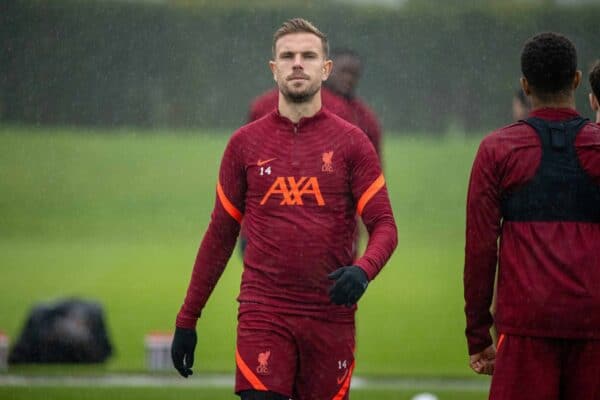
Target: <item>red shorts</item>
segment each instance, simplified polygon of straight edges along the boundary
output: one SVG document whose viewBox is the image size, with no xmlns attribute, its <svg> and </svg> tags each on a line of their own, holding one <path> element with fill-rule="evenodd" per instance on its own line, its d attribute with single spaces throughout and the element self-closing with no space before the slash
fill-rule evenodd
<svg viewBox="0 0 600 400">
<path fill-rule="evenodd" d="M 236 365 L 237 364 L 235 393 L 246 390 L 272 391 L 299 400 L 348 399 L 349 388 L 354 365 L 355 331 L 353 323 L 343 323 L 326 321 L 299 316 L 283 315 L 257 311 L 243 313 L 239 318 L 237 336 Z"/>
<path fill-rule="evenodd" d="M 600 399 L 600 340 L 578 340 L 547 338 L 538 338 L 509 335 L 501 335 L 497 352 L 494 372 L 492 378 L 490 394 L 490 400 L 557 400 L 561 399 L 592 400 Z"/>
</svg>

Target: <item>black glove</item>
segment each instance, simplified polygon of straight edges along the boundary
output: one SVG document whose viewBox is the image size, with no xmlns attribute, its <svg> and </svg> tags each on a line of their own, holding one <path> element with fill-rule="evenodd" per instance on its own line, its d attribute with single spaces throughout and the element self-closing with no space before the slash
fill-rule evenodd
<svg viewBox="0 0 600 400">
<path fill-rule="evenodd" d="M 365 291 L 368 285 L 368 278 L 364 270 L 357 266 L 345 266 L 340 268 L 328 275 L 328 278 L 336 282 L 329 288 L 329 295 L 332 302 L 338 305 L 345 305 L 349 307 L 353 306 L 358 301 Z"/>
<path fill-rule="evenodd" d="M 194 373 L 191 369 L 194 362 L 194 352 L 197 341 L 196 331 L 193 329 L 188 329 L 176 327 L 176 328 L 171 348 L 171 354 L 174 367 L 184 377 L 186 378 Z"/>
</svg>

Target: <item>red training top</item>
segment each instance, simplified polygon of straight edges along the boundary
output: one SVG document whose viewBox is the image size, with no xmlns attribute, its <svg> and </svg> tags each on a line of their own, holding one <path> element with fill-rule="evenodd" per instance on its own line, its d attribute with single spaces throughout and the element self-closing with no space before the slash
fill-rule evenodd
<svg viewBox="0 0 600 400">
<path fill-rule="evenodd" d="M 325 107 L 335 114 L 354 125 L 358 126 L 369 138 L 375 148 L 378 155 L 381 155 L 381 138 L 382 134 L 380 125 L 375 114 L 364 102 L 357 98 L 347 99 L 338 95 L 323 86 L 321 90 L 322 103 Z M 251 122 L 256 120 L 271 112 L 278 107 L 278 100 L 279 90 L 276 88 L 265 93 L 254 99 L 250 107 L 248 121 Z"/>
<path fill-rule="evenodd" d="M 327 293 L 332 283 L 326 276 L 341 266 L 356 264 L 363 269 L 370 280 L 375 277 L 390 257 L 397 243 L 397 232 L 382 171 L 376 154 L 366 135 L 357 128 L 323 108 L 311 118 L 303 118 L 296 125 L 275 110 L 259 120 L 242 127 L 231 137 L 222 159 L 217 187 L 217 198 L 209 226 L 198 252 L 186 298 L 177 318 L 177 327 L 193 328 L 211 292 L 225 267 L 233 249 L 243 219 L 248 238 L 239 301 L 241 314 L 247 310 L 264 310 L 341 321 L 352 321 L 356 309 L 332 304 Z M 370 236 L 364 255 L 354 262 L 352 257 L 353 237 L 357 214 L 361 216 Z"/>
<path fill-rule="evenodd" d="M 492 343 L 489 331 L 493 321 L 499 333 L 540 337 L 573 338 L 600 338 L 600 223 L 562 221 L 556 222 L 532 222 L 502 221 L 501 200 L 503 195 L 533 178 L 541 161 L 541 147 L 539 137 L 531 126 L 518 122 L 495 131 L 483 139 L 474 162 L 470 179 L 467 203 L 466 252 L 464 271 L 464 290 L 467 325 L 466 332 L 470 354 L 478 353 Z M 596 184 L 600 184 L 600 126 L 587 123 L 576 137 L 575 148 L 580 165 Z M 530 116 L 555 121 L 569 120 L 579 115 L 575 110 L 545 108 L 532 111 Z M 497 309 L 494 322 L 490 311 L 497 261 L 499 270 L 497 293 Z M 501 243 L 498 251 L 498 238 Z"/>
</svg>

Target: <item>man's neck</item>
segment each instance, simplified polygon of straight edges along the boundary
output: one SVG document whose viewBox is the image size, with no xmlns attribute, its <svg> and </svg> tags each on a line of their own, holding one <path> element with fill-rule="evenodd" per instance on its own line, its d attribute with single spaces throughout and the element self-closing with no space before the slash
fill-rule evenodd
<svg viewBox="0 0 600 400">
<path fill-rule="evenodd" d="M 295 103 L 288 100 L 280 93 L 279 97 L 278 106 L 279 114 L 289 119 L 294 123 L 298 123 L 303 118 L 314 116 L 321 108 L 322 104 L 320 90 L 313 97 L 313 98 L 305 102 L 299 103 Z"/>
<path fill-rule="evenodd" d="M 543 100 L 533 95 L 530 97 L 532 105 L 532 109 L 549 108 L 567 108 L 574 109 L 576 108 L 574 96 L 564 97 L 559 97 L 548 99 Z"/>
<path fill-rule="evenodd" d="M 596 123 L 600 124 L 600 108 L 597 112 L 596 110 Z"/>
</svg>

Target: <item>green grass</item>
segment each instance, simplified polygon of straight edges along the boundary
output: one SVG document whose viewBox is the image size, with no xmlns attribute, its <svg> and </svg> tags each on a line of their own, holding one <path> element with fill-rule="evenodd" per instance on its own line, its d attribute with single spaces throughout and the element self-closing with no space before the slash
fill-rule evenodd
<svg viewBox="0 0 600 400">
<path fill-rule="evenodd" d="M 100 301 L 104 305 L 116 353 L 109 363 L 94 370 L 137 371 L 144 369 L 143 336 L 148 331 L 170 331 L 186 290 L 194 257 L 214 203 L 214 191 L 218 166 L 228 135 L 222 133 L 176 134 L 151 134 L 131 132 L 96 132 L 52 129 L 0 127 L 0 265 L 2 269 L 0 328 L 15 339 L 32 304 L 75 294 Z M 462 284 L 464 205 L 469 171 L 478 141 L 474 139 L 406 137 L 385 137 L 386 178 L 401 238 L 396 253 L 361 301 L 357 329 L 357 375 L 469 376 L 464 335 Z M 236 252 L 211 298 L 198 325 L 197 371 L 232 372 L 234 368 L 234 340 L 241 262 Z M 28 366 L 8 371 L 37 371 Z M 363 398 L 364 392 L 357 392 L 353 398 Z"/>
</svg>

